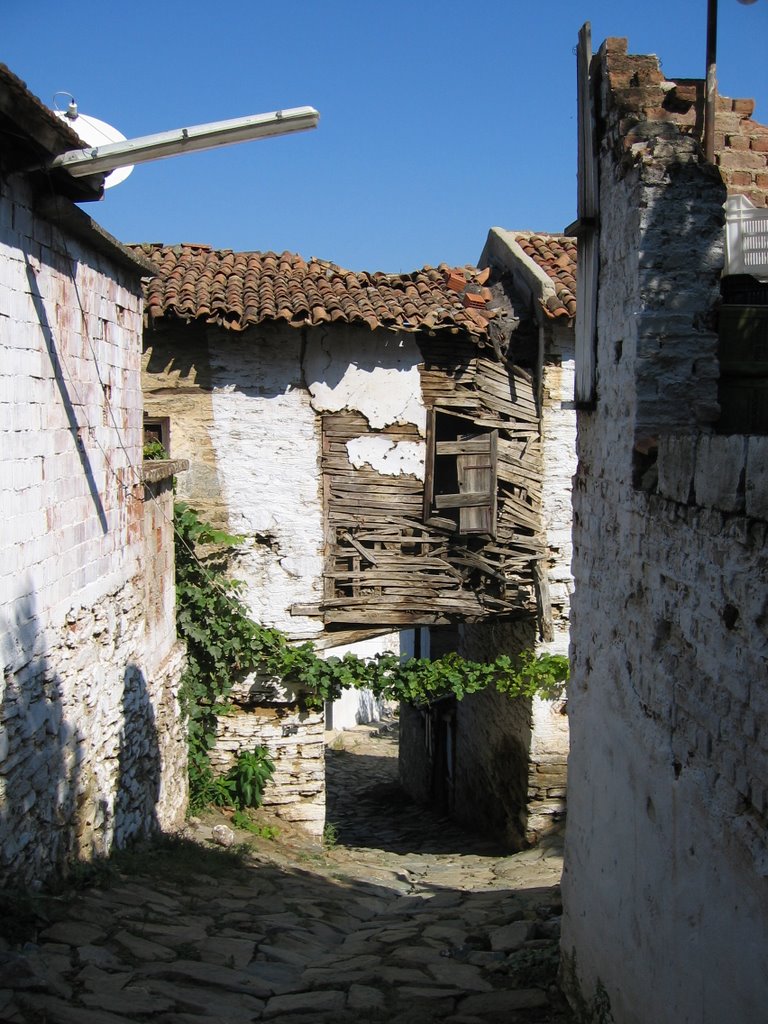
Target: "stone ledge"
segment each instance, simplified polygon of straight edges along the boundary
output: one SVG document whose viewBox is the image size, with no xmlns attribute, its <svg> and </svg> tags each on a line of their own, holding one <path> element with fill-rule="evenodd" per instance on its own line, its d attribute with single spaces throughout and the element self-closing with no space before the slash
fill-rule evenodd
<svg viewBox="0 0 768 1024">
<path fill-rule="evenodd" d="M 678 435 L 659 438 L 658 453 L 658 493 L 663 497 L 679 503 L 714 509 L 727 513 L 745 514 L 752 519 L 768 520 L 768 473 L 765 468 L 768 455 L 768 437 L 753 435 L 706 435 Z"/>
<path fill-rule="evenodd" d="M 179 473 L 189 469 L 189 461 L 185 459 L 173 459 L 171 460 L 144 460 L 142 467 L 141 476 L 143 484 L 151 484 L 160 482 Z"/>
</svg>

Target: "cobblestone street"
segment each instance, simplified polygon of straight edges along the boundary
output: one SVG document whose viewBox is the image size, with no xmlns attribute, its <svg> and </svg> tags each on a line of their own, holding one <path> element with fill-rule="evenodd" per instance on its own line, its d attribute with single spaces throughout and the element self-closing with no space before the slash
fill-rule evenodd
<svg viewBox="0 0 768 1024">
<path fill-rule="evenodd" d="M 289 827 L 272 841 L 235 829 L 235 846 L 225 849 L 212 843 L 215 828 L 226 841 L 231 823 L 223 814 L 190 824 L 186 841 L 129 857 L 119 870 L 55 897 L 18 898 L 15 940 L 0 944 L 0 1021 L 54 1024 L 120 1024 L 129 1020 L 181 1024 L 270 1020 L 285 1022 L 448 1022 L 454 1024 L 498 1024 L 518 1021 L 562 1024 L 569 1020 L 553 982 L 557 955 L 561 853 L 557 842 L 510 857 L 407 801 L 398 786 L 396 725 L 381 730 L 363 726 L 330 738 L 328 750 L 328 826 L 324 847 Z"/>
</svg>

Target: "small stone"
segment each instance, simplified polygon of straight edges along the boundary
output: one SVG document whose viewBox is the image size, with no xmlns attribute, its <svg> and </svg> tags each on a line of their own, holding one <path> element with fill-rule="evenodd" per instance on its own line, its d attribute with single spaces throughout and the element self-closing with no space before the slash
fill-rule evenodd
<svg viewBox="0 0 768 1024">
<path fill-rule="evenodd" d="M 489 992 L 494 988 L 488 981 L 482 978 L 479 968 L 468 964 L 462 964 L 443 960 L 439 962 L 428 965 L 428 970 L 434 979 L 443 984 L 450 984 L 458 987 L 465 991 Z"/>
<path fill-rule="evenodd" d="M 127 965 L 116 957 L 111 951 L 103 947 L 89 945 L 85 945 L 77 948 L 77 959 L 80 964 L 85 965 L 95 965 L 106 971 L 114 970 L 118 971 L 127 969 Z"/>
<path fill-rule="evenodd" d="M 171 949 L 155 942 L 140 937 L 123 930 L 117 933 L 114 937 L 115 942 L 138 960 L 155 961 L 170 961 L 176 958 L 176 953 Z"/>
<path fill-rule="evenodd" d="M 91 945 L 104 939 L 106 934 L 102 928 L 76 921 L 70 922 L 58 922 L 44 931 L 41 937 L 49 941 L 78 947 L 87 945 Z"/>
<path fill-rule="evenodd" d="M 173 1001 L 168 998 L 164 999 L 146 989 L 136 988 L 127 988 L 119 992 L 111 991 L 105 991 L 83 994 L 80 998 L 84 1005 L 91 1008 L 103 1010 L 112 1013 L 124 1013 L 134 1015 L 152 1014 L 172 1009 L 174 1005 Z"/>
<path fill-rule="evenodd" d="M 37 1011 L 43 1016 L 39 1017 L 52 1024 L 130 1024 L 131 1019 L 120 1014 L 114 1014 L 102 1009 L 92 1009 L 72 1006 L 60 999 L 51 996 L 34 993 L 24 997 L 25 1009 Z M 30 1018 L 25 1015 L 25 1020 Z"/>
<path fill-rule="evenodd" d="M 224 824 L 218 824 L 212 830 L 212 841 L 223 847 L 228 848 L 234 845 L 236 838 L 234 831 Z"/>
<path fill-rule="evenodd" d="M 257 997 L 271 995 L 270 987 L 251 974 L 212 964 L 195 961 L 178 960 L 172 963 L 145 965 L 136 972 L 137 977 L 159 977 L 170 980 L 191 981 L 199 985 L 206 985 L 227 990 L 231 992 L 238 992 Z"/>
<path fill-rule="evenodd" d="M 90 963 L 77 976 L 77 981 L 81 983 L 86 990 L 91 992 L 104 990 L 119 991 L 132 979 L 132 972 L 109 973 Z"/>
<path fill-rule="evenodd" d="M 489 937 L 492 950 L 497 951 L 510 952 L 521 948 L 529 937 L 533 927 L 533 922 L 519 921 L 490 931 Z"/>
<path fill-rule="evenodd" d="M 370 986 L 358 984 L 352 984 L 349 989 L 348 996 L 348 1008 L 356 1010 L 362 1010 L 383 1009 L 385 1004 L 384 994 L 379 990 Z"/>
<path fill-rule="evenodd" d="M 459 1007 L 460 1013 L 476 1014 L 480 1015 L 505 1013 L 525 1009 L 534 1009 L 546 1006 L 548 1002 L 546 994 L 541 989 L 520 989 L 516 990 L 498 990 L 493 992 L 471 995 L 462 1000 Z"/>
<path fill-rule="evenodd" d="M 309 1013 L 316 1014 L 324 1012 L 335 1012 L 343 1010 L 345 1005 L 345 995 L 342 991 L 328 990 L 315 991 L 275 996 L 269 1000 L 264 1010 L 264 1019 L 269 1019 L 292 1013 Z"/>
<path fill-rule="evenodd" d="M 198 947 L 201 959 L 206 962 L 236 969 L 243 969 L 250 963 L 253 957 L 256 944 L 255 941 L 218 935 L 215 937 L 204 940 Z"/>
</svg>

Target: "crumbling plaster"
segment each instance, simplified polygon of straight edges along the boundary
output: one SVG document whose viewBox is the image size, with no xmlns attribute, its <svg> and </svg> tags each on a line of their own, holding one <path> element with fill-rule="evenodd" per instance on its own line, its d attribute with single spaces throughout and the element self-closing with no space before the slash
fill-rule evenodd
<svg viewBox="0 0 768 1024">
<path fill-rule="evenodd" d="M 574 486 L 574 592 L 570 697 L 571 741 L 562 943 L 577 1002 L 589 1004 L 600 991 L 616 1024 L 711 1024 L 764 1017 L 768 942 L 765 825 L 768 808 L 768 759 L 759 724 L 766 712 L 766 503 L 747 498 L 734 480 L 733 465 L 748 466 L 753 438 L 712 436 L 716 407 L 716 338 L 710 313 L 718 302 L 722 261 L 722 182 L 701 159 L 696 143 L 665 124 L 641 123 L 627 114 L 644 88 L 631 86 L 615 102 L 604 88 L 605 136 L 601 143 L 601 274 L 599 286 L 596 407 L 579 413 L 579 465 Z M 609 40 L 600 55 L 602 73 L 611 68 L 627 82 L 648 68 L 661 80 L 656 58 L 625 57 L 626 41 Z M 650 446 L 658 462 L 640 475 L 635 470 Z M 628 124 L 637 135 L 631 148 L 622 136 Z"/>
<path fill-rule="evenodd" d="M 380 430 L 394 423 L 411 423 L 416 425 L 422 438 L 426 433 L 426 410 L 421 399 L 421 385 L 418 366 L 424 359 L 414 338 L 405 332 L 378 332 L 370 334 L 370 340 L 358 329 L 313 330 L 309 335 L 303 362 L 306 381 L 314 407 L 319 412 L 347 409 L 357 411 L 364 415 L 373 430 Z"/>
<path fill-rule="evenodd" d="M 145 488 L 142 482 L 142 406 L 140 389 L 141 311 L 140 267 L 122 271 L 127 258 L 110 259 L 110 241 L 102 234 L 98 252 L 39 215 L 32 195 L 20 177 L 4 183 L 0 203 L 0 305 L 7 321 L 0 337 L 0 504 L 4 516 L 0 540 L 0 656 L 4 673 L 0 690 L 0 878 L 40 882 L 75 858 L 89 859 L 159 827 L 172 828 L 182 824 L 186 794 L 186 751 L 177 696 L 183 658 L 174 630 L 170 501 L 161 483 Z"/>
</svg>

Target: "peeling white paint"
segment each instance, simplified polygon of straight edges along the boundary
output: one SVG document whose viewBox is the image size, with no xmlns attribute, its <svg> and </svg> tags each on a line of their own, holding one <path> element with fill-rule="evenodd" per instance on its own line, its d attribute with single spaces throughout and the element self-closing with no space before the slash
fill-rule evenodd
<svg viewBox="0 0 768 1024">
<path fill-rule="evenodd" d="M 295 388 L 299 365 L 299 338 L 297 332 L 277 340 L 265 338 L 256 346 L 227 338 L 227 365 L 211 367 L 212 409 L 215 428 L 211 434 L 219 480 L 233 531 L 250 537 L 239 553 L 234 574 L 245 582 L 243 597 L 253 617 L 262 624 L 279 627 L 293 637 L 309 639 L 323 629 L 317 620 L 289 614 L 292 603 L 316 604 L 322 596 L 323 546 L 322 506 L 318 467 L 320 455 L 319 423 L 305 390 Z M 260 542 L 258 537 L 268 537 L 268 543 Z"/>
<path fill-rule="evenodd" d="M 332 342 L 327 334 L 315 330 L 309 339 L 304 359 L 304 371 L 313 406 L 319 412 L 335 412 L 347 409 L 362 413 L 373 429 L 382 429 L 392 424 L 414 424 L 423 437 L 426 433 L 426 410 L 421 399 L 421 386 L 418 366 L 423 360 L 416 341 L 407 334 L 377 332 L 371 335 L 370 344 L 361 343 L 361 334 L 358 328 L 351 332 L 334 330 Z"/>
<path fill-rule="evenodd" d="M 424 480 L 425 454 L 426 447 L 424 442 L 413 442 L 409 441 L 395 442 L 385 435 L 363 435 L 349 440 L 346 446 L 350 463 L 356 468 L 361 468 L 367 465 L 372 469 L 384 475 L 398 476 L 409 474 Z"/>
</svg>

